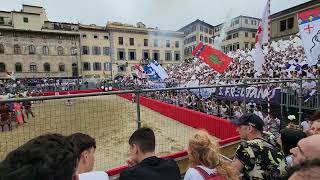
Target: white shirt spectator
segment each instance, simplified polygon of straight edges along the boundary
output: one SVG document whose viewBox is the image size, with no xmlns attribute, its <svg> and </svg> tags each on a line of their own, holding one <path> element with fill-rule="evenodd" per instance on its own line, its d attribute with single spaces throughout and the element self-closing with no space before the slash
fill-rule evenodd
<svg viewBox="0 0 320 180">
<path fill-rule="evenodd" d="M 93 171 L 95 172 L 91 172 L 79 174 L 79 180 L 109 180 L 108 174 L 103 171 Z"/>
<path fill-rule="evenodd" d="M 184 177 L 184 180 L 204 180 L 200 173 L 198 172 L 199 171 L 193 168 L 189 168 L 186 173 Z M 212 174 L 216 174 L 217 172 L 217 170 L 215 169 L 210 169 L 204 166 L 199 165 L 196 167 L 199 167 L 203 169 L 205 171 L 210 175 Z"/>
</svg>

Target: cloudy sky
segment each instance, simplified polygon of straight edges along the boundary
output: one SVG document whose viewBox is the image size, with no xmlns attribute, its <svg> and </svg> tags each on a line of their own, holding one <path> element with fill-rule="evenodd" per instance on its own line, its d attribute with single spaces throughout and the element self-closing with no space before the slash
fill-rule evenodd
<svg viewBox="0 0 320 180">
<path fill-rule="evenodd" d="M 20 10 L 22 4 L 27 4 L 41 6 L 45 8 L 50 21 L 57 21 L 90 24 L 105 25 L 107 21 L 116 21 L 125 23 L 134 24 L 139 21 L 143 22 L 149 27 L 158 27 L 167 30 L 177 30 L 187 24 L 197 19 L 203 20 L 213 25 L 221 24 L 226 20 L 239 15 L 246 15 L 261 18 L 264 7 L 267 0 L 0 0 L 0 10 Z M 271 0 L 271 14 L 302 3 L 310 0 Z"/>
</svg>

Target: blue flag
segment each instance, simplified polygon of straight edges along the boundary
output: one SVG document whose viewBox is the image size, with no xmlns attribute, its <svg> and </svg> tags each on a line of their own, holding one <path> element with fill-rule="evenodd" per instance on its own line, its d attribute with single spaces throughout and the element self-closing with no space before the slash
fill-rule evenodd
<svg viewBox="0 0 320 180">
<path fill-rule="evenodd" d="M 146 65 L 144 67 L 144 71 L 147 75 L 148 73 L 149 79 L 149 80 L 154 81 L 155 80 L 159 80 L 159 78 L 160 78 L 154 70 L 150 65 L 150 64 Z"/>
</svg>

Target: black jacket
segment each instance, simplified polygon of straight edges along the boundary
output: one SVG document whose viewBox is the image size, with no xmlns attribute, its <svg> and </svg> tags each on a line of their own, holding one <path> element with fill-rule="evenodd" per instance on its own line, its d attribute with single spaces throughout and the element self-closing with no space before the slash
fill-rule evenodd
<svg viewBox="0 0 320 180">
<path fill-rule="evenodd" d="M 123 171 L 120 175 L 120 176 L 119 180 L 180 180 L 181 178 L 179 168 L 174 160 L 170 159 L 162 159 L 154 156 L 145 159 L 138 164 L 134 166 Z"/>
</svg>

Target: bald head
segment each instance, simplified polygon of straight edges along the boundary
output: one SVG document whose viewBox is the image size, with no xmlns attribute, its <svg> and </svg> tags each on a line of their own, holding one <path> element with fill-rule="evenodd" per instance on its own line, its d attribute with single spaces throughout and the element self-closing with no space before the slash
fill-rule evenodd
<svg viewBox="0 0 320 180">
<path fill-rule="evenodd" d="M 296 165 L 300 163 L 305 160 L 318 159 L 320 159 L 320 145 L 319 147 L 320 141 L 320 135 L 313 135 L 299 141 L 296 147 L 290 150 L 293 156 L 293 164 Z"/>
</svg>

